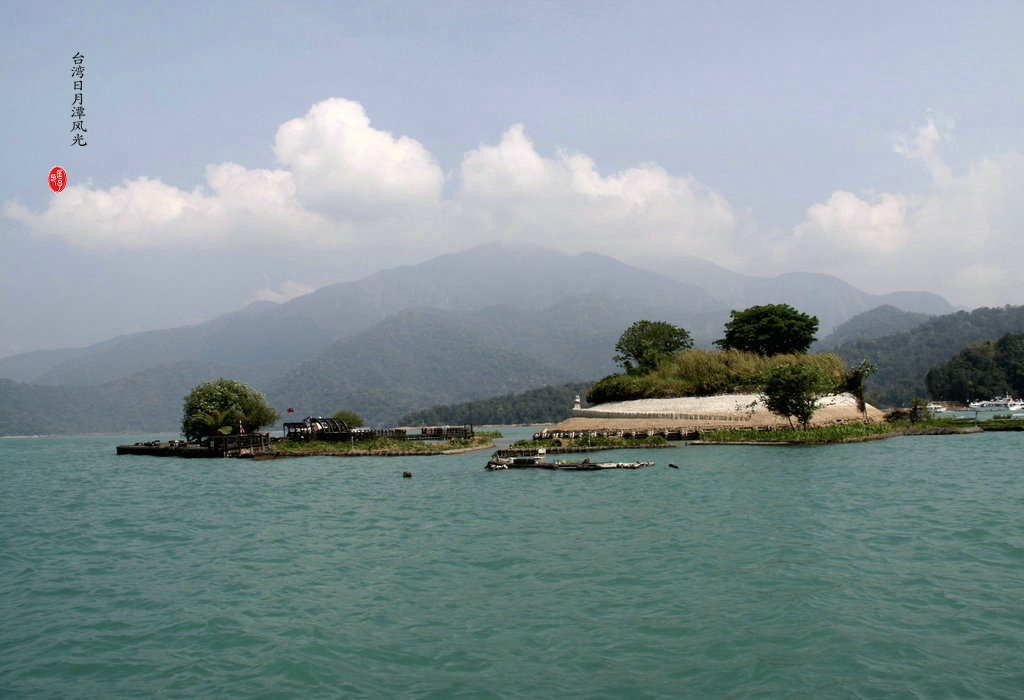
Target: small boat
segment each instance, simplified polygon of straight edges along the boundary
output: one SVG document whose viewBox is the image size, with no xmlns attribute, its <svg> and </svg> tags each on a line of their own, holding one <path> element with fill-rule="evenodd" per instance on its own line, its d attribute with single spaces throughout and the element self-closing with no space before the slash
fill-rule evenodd
<svg viewBox="0 0 1024 700">
<path fill-rule="evenodd" d="M 936 402 L 931 402 L 926 405 L 927 410 L 933 413 L 937 413 L 948 412 L 949 409 L 944 405 Z"/>
<path fill-rule="evenodd" d="M 1007 397 L 984 401 L 975 401 L 968 404 L 969 410 L 982 411 L 1024 411 L 1024 401 L 1006 396 Z"/>
<path fill-rule="evenodd" d="M 544 454 L 510 457 L 492 457 L 485 466 L 490 471 L 499 470 L 530 468 L 536 468 L 554 470 L 587 471 L 610 469 L 638 469 L 645 466 L 653 466 L 655 462 L 591 462 L 588 458 L 578 462 L 560 461 L 547 461 Z"/>
</svg>

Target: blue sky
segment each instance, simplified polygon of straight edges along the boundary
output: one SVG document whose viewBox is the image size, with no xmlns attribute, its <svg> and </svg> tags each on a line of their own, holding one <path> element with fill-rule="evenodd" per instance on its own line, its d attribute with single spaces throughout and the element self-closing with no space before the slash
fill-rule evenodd
<svg viewBox="0 0 1024 700">
<path fill-rule="evenodd" d="M 36 3 L 11 1 L 0 4 L 0 95 L 4 128 L 0 186 L 0 356 L 33 349 L 82 345 L 123 333 L 200 321 L 259 299 L 282 300 L 317 287 L 491 240 L 535 243 L 570 252 L 591 251 L 638 259 L 697 255 L 742 273 L 769 276 L 792 270 L 826 271 L 872 293 L 925 288 L 966 307 L 1024 303 L 1024 120 L 1024 4 L 1007 2 L 821 2 L 199 3 Z M 83 97 L 89 146 L 71 147 L 72 55 L 85 55 Z M 45 180 L 54 164 L 68 171 L 68 189 L 52 194 Z"/>
</svg>

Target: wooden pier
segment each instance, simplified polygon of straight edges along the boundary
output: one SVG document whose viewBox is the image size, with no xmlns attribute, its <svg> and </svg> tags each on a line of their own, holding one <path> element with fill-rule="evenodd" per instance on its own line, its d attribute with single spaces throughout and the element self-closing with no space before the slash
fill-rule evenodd
<svg viewBox="0 0 1024 700">
<path fill-rule="evenodd" d="M 567 431 L 547 430 L 535 433 L 533 437 L 535 441 L 550 439 L 585 439 L 589 437 L 612 437 L 638 439 L 659 436 L 671 441 L 698 440 L 703 431 L 698 427 L 683 427 L 628 430 L 583 430 Z"/>
<path fill-rule="evenodd" d="M 703 433 L 724 428 L 724 426 L 703 427 L 687 426 L 665 427 L 650 429 L 605 429 L 565 431 L 561 430 L 544 430 L 533 435 L 533 441 L 557 439 L 569 439 L 582 440 L 595 437 L 611 437 L 641 439 L 649 437 L 660 436 L 669 441 L 694 441 L 701 440 Z M 742 427 L 754 434 L 760 432 L 769 432 L 776 429 L 772 426 Z"/>
<path fill-rule="evenodd" d="M 270 433 L 253 433 L 248 434 L 206 437 L 197 442 L 188 442 L 181 440 L 173 440 L 165 442 L 155 441 L 117 446 L 117 455 L 139 455 L 169 457 L 200 458 L 249 458 L 270 452 Z"/>
<path fill-rule="evenodd" d="M 317 441 L 354 443 L 383 438 L 405 441 L 443 441 L 455 439 L 473 440 L 475 434 L 473 425 L 469 424 L 458 426 L 424 426 L 420 428 L 397 427 L 388 429 L 350 428 L 343 421 L 323 418 L 312 418 L 307 421 L 284 423 L 284 439 L 299 442 Z"/>
</svg>

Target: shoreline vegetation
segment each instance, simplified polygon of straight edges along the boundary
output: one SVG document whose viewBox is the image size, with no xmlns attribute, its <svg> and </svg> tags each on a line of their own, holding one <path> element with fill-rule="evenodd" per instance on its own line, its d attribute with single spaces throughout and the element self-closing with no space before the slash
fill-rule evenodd
<svg viewBox="0 0 1024 700">
<path fill-rule="evenodd" d="M 494 446 L 493 437 L 502 437 L 499 431 L 488 431 L 484 435 L 478 432 L 472 440 L 454 439 L 441 442 L 419 442 L 382 438 L 352 443 L 316 441 L 304 442 L 281 441 L 273 443 L 268 454 L 254 456 L 256 460 L 276 459 L 294 457 L 327 456 L 423 456 L 449 454 L 485 449 Z"/>
<path fill-rule="evenodd" d="M 846 367 L 842 360 L 834 353 L 786 353 L 765 357 L 753 352 L 731 349 L 718 351 L 695 349 L 664 357 L 653 369 L 645 373 L 633 372 L 610 375 L 595 383 L 587 393 L 586 399 L 591 405 L 645 399 L 687 397 L 705 397 L 742 393 L 756 393 L 762 390 L 766 371 L 781 365 L 808 367 L 838 381 L 846 375 Z"/>
<path fill-rule="evenodd" d="M 970 418 L 931 418 L 913 422 L 907 421 L 830 425 L 804 429 L 796 428 L 712 428 L 700 431 L 700 438 L 696 440 L 685 440 L 678 444 L 689 446 L 718 445 L 820 445 L 868 442 L 903 436 L 969 434 L 994 431 L 1024 431 L 1024 418 L 993 419 L 980 421 Z M 560 452 L 583 451 L 606 449 L 635 449 L 676 447 L 673 443 L 660 436 L 637 438 L 602 436 L 582 436 L 575 438 L 563 438 L 535 440 L 521 440 L 511 444 L 509 449 L 544 448 Z"/>
<path fill-rule="evenodd" d="M 574 438 L 551 438 L 536 440 L 518 440 L 510 445 L 509 449 L 537 448 L 556 449 L 566 452 L 570 451 L 574 448 L 578 448 L 582 451 L 588 451 L 598 449 L 627 449 L 660 448 L 675 447 L 663 437 L 658 435 L 647 437 L 626 437 L 593 435 Z"/>
<path fill-rule="evenodd" d="M 970 434 L 994 431 L 1024 431 L 1024 419 L 994 419 L 978 421 L 972 418 L 931 418 L 915 421 L 901 421 L 881 423 L 836 425 L 799 429 L 779 428 L 771 430 L 755 430 L 744 428 L 715 429 L 702 432 L 700 440 L 689 442 L 690 445 L 717 445 L 732 444 L 755 445 L 816 445 L 867 442 L 901 436 Z"/>
</svg>

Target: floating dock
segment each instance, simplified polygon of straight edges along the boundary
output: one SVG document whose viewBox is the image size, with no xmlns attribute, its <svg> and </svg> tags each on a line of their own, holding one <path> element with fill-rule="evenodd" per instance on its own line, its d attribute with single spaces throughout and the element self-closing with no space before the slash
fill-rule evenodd
<svg viewBox="0 0 1024 700">
<path fill-rule="evenodd" d="M 173 440 L 165 442 L 155 441 L 122 445 L 117 446 L 117 455 L 139 455 L 169 457 L 200 458 L 251 458 L 257 455 L 268 453 L 270 448 L 270 433 L 253 433 L 249 434 L 207 437 L 197 442 L 189 442 L 182 440 Z"/>
<path fill-rule="evenodd" d="M 498 470 L 533 468 L 556 470 L 583 471 L 592 471 L 610 469 L 637 469 L 647 466 L 654 466 L 654 462 L 647 461 L 643 462 L 591 462 L 587 459 L 577 462 L 548 462 L 540 456 L 535 457 L 493 458 L 487 463 L 486 468 L 491 471 Z"/>
</svg>

